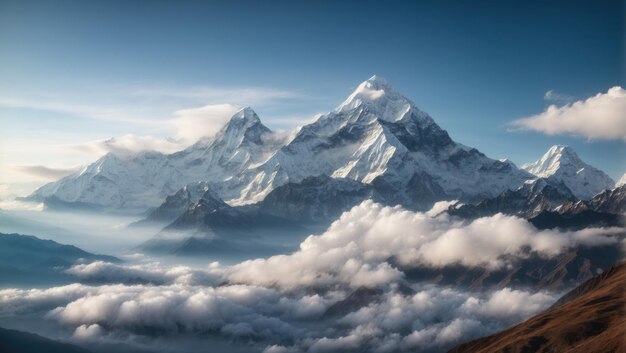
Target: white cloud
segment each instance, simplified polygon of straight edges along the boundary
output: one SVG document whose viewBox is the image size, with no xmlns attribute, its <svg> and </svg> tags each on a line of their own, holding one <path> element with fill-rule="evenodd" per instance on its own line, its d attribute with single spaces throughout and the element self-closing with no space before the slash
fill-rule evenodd
<svg viewBox="0 0 626 353">
<path fill-rule="evenodd" d="M 8 97 L 4 95 L 0 97 L 0 107 L 17 108 L 21 108 L 62 113 L 77 117 L 83 117 L 96 120 L 120 123 L 134 124 L 146 126 L 155 121 L 145 117 L 147 116 L 145 109 L 138 108 L 137 105 L 131 106 L 117 106 L 99 103 L 79 103 L 78 100 L 67 99 L 67 97 L 53 97 L 46 95 L 40 95 L 17 97 Z"/>
<path fill-rule="evenodd" d="M 240 286 L 236 285 L 215 287 L 193 286 L 182 284 L 157 286 L 151 285 L 104 285 L 95 287 L 77 284 L 47 289 L 17 290 L 0 290 L 0 315 L 26 314 L 36 312 L 44 312 L 47 318 L 75 328 L 76 338 L 105 333 L 103 329 L 120 334 L 146 334 L 150 329 L 166 334 L 216 332 L 227 337 L 235 337 L 274 340 L 287 339 L 297 334 L 293 326 L 284 320 L 296 318 L 300 320 L 311 316 L 318 317 L 331 302 L 318 296 L 285 297 L 275 290 L 253 286 Z"/>
<path fill-rule="evenodd" d="M 524 319 L 551 304 L 556 298 L 555 294 L 543 293 L 534 294 L 506 289 L 487 294 L 469 293 L 433 286 L 420 287 L 414 295 L 402 295 L 392 290 L 383 294 L 378 302 L 372 303 L 338 320 L 325 321 L 323 325 L 317 324 L 321 314 L 339 297 L 302 293 L 284 293 L 275 289 L 244 285 L 225 285 L 217 287 L 196 286 L 184 284 L 160 285 L 106 285 L 98 286 L 74 285 L 44 289 L 0 289 L 0 316 L 5 316 L 39 313 L 65 327 L 74 328 L 74 340 L 96 340 L 102 336 L 128 343 L 136 336 L 149 337 L 155 333 L 162 337 L 190 334 L 200 337 L 208 333 L 243 342 L 253 339 L 267 352 L 333 352 L 351 349 L 358 351 L 385 352 L 409 351 L 424 352 L 444 349 L 467 339 L 492 332 Z"/>
<path fill-rule="evenodd" d="M 469 315 L 476 315 L 485 318 L 490 317 L 514 322 L 535 313 L 553 303 L 555 297 L 542 292 L 534 293 L 518 290 L 513 290 L 509 288 L 504 288 L 493 293 L 488 300 L 482 301 L 476 298 L 467 299 L 459 309 Z"/>
<path fill-rule="evenodd" d="M 538 131 L 550 135 L 565 134 L 579 136 L 592 140 L 621 140 L 626 141 L 626 90 L 618 86 L 610 89 L 605 93 L 600 93 L 583 101 L 579 101 L 559 107 L 551 104 L 544 113 L 514 121 L 511 125 L 515 128 Z"/>
<path fill-rule="evenodd" d="M 544 100 L 547 101 L 564 104 L 573 102 L 574 98 L 570 96 L 556 92 L 555 90 L 548 90 L 544 95 Z"/>
<path fill-rule="evenodd" d="M 31 202 L 16 200 L 0 200 L 0 210 L 24 211 L 43 211 L 44 207 L 44 203 Z"/>
<path fill-rule="evenodd" d="M 204 285 L 215 285 L 222 281 L 222 270 L 217 262 L 212 263 L 205 269 L 194 269 L 186 266 L 164 267 L 157 263 L 152 263 L 140 265 L 120 265 L 99 261 L 86 264 L 82 264 L 76 265 L 65 271 L 81 280 L 86 281 L 104 283 L 123 283 L 130 284 L 134 283 L 171 284 Z"/>
<path fill-rule="evenodd" d="M 248 87 L 234 88 L 205 86 L 169 87 L 162 86 L 160 87 L 146 87 L 130 88 L 128 91 L 131 95 L 161 100 L 166 99 L 189 99 L 216 104 L 220 103 L 244 106 L 249 105 L 257 106 L 261 105 L 265 105 L 277 100 L 291 99 L 302 97 L 302 95 L 295 92 L 284 90 L 260 87 Z"/>
<path fill-rule="evenodd" d="M 81 168 L 58 168 L 50 167 L 42 165 L 26 165 L 24 166 L 16 166 L 13 168 L 22 173 L 30 175 L 46 180 L 56 180 L 68 175 L 74 173 Z"/>
<path fill-rule="evenodd" d="M 131 84 L 123 84 L 111 86 L 98 84 L 81 91 L 69 91 L 58 87 L 50 88 L 43 92 L 26 92 L 18 93 L 6 91 L 0 91 L 0 107 L 32 109 L 63 113 L 78 117 L 82 117 L 96 120 L 139 125 L 144 127 L 153 125 L 163 118 L 182 107 L 203 104 L 218 105 L 222 104 L 244 106 L 266 106 L 278 101 L 290 99 L 303 98 L 301 94 L 292 91 L 263 87 L 224 87 L 210 86 L 156 85 L 150 86 Z"/>
<path fill-rule="evenodd" d="M 108 138 L 70 146 L 70 148 L 96 156 L 101 156 L 110 152 L 119 155 L 127 155 L 145 151 L 153 151 L 168 154 L 178 151 L 186 147 L 188 145 L 173 139 L 166 139 L 149 136 L 137 136 L 129 134 L 119 137 Z"/>
<path fill-rule="evenodd" d="M 192 143 L 205 136 L 212 136 L 222 128 L 226 123 L 241 107 L 229 104 L 214 104 L 205 106 L 198 108 L 194 108 L 179 110 L 174 113 L 175 117 L 169 121 L 170 125 L 175 129 L 175 138 L 183 140 Z"/>
<path fill-rule="evenodd" d="M 454 219 L 445 214 L 435 215 L 442 205 L 437 205 L 427 213 L 407 211 L 399 207 L 386 207 L 368 200 L 346 212 L 321 235 L 309 237 L 302 242 L 298 251 L 290 255 L 283 255 L 243 262 L 228 269 L 228 277 L 231 281 L 290 289 L 304 287 L 344 284 L 354 287 L 368 286 L 373 287 L 392 282 L 403 277 L 403 273 L 387 263 L 387 259 L 394 256 L 403 265 L 413 266 L 442 267 L 458 264 L 469 267 L 500 268 L 511 262 L 537 254 L 544 256 L 554 256 L 567 248 L 580 244 L 597 245 L 618 243 L 618 239 L 612 236 L 624 231 L 620 229 L 587 229 L 576 232 L 562 232 L 555 230 L 538 230 L 524 219 L 500 214 L 468 222 Z"/>
<path fill-rule="evenodd" d="M 101 336 L 103 331 L 99 324 L 93 324 L 91 325 L 82 325 L 76 328 L 72 338 L 77 341 L 95 341 Z"/>
</svg>

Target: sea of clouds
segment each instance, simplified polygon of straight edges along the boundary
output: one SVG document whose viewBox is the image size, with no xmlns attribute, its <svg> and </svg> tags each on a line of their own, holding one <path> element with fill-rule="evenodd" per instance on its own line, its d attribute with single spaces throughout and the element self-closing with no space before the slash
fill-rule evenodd
<svg viewBox="0 0 626 353">
<path fill-rule="evenodd" d="M 144 337 L 188 337 L 212 339 L 217 337 L 249 346 L 250 351 L 281 352 L 393 352 L 400 351 L 423 352 L 443 351 L 458 343 L 497 331 L 527 318 L 552 304 L 561 293 L 529 291 L 509 288 L 482 292 L 474 292 L 428 284 L 408 282 L 402 270 L 388 262 L 393 257 L 401 265 L 437 268 L 449 265 L 460 265 L 470 268 L 497 269 L 533 255 L 551 257 L 578 245 L 593 246 L 616 244 L 621 241 L 623 229 L 588 229 L 577 231 L 538 230 L 523 219 L 500 214 L 471 221 L 458 220 L 440 212 L 448 204 L 438 204 L 429 212 L 414 212 L 366 201 L 344 214 L 322 234 L 308 237 L 295 253 L 247 261 L 231 266 L 223 266 L 215 262 L 201 268 L 143 263 L 134 265 L 99 262 L 75 265 L 67 271 L 80 283 L 45 289 L 0 289 L 0 319 L 14 316 L 42 318 L 72 332 L 72 339 L 78 342 L 130 342 L 158 350 Z M 334 317 L 326 315 L 328 309 L 362 288 L 378 289 L 377 296 L 349 313 Z M 199 352 L 207 347 L 196 347 Z"/>
</svg>

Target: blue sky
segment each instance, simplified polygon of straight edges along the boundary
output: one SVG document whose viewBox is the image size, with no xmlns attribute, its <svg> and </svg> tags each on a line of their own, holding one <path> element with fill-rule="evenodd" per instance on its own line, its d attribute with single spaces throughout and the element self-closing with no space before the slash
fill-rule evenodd
<svg viewBox="0 0 626 353">
<path fill-rule="evenodd" d="M 513 120 L 540 114 L 551 104 L 561 105 L 603 93 L 613 86 L 625 86 L 624 1 L 552 2 L 533 1 L 483 2 L 449 1 L 421 5 L 415 2 L 323 1 L 245 1 L 179 2 L 143 1 L 105 2 L 77 1 L 0 1 L 0 167 L 3 171 L 0 181 L 20 193 L 47 179 L 19 166 L 43 166 L 66 170 L 95 159 L 103 151 L 84 148 L 94 141 L 127 135 L 163 138 L 178 134 L 170 122 L 181 110 L 216 104 L 251 105 L 269 127 L 288 130 L 307 121 L 315 114 L 333 109 L 362 81 L 377 73 L 387 80 L 429 114 L 459 142 L 475 147 L 494 158 L 508 157 L 518 164 L 535 160 L 553 144 L 571 144 L 585 160 L 617 178 L 626 171 L 626 149 L 623 139 L 591 139 L 564 134 L 549 136 L 534 131 L 508 131 Z M 558 99 L 544 98 L 550 89 Z"/>
</svg>

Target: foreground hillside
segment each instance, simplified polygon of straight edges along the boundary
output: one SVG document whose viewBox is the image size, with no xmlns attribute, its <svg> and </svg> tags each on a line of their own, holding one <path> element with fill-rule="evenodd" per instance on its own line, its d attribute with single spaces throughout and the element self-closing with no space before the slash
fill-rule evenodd
<svg viewBox="0 0 626 353">
<path fill-rule="evenodd" d="M 567 294 L 550 309 L 520 324 L 500 333 L 463 344 L 450 351 L 450 353 L 472 352 L 477 353 L 508 352 L 512 353 L 533 352 L 578 352 L 593 353 L 626 352 L 626 263 L 621 264 L 586 282 Z"/>
</svg>

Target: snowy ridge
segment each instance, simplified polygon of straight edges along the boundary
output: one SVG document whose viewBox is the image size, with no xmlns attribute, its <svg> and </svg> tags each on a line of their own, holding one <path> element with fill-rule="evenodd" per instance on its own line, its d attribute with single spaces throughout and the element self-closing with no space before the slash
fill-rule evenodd
<svg viewBox="0 0 626 353">
<path fill-rule="evenodd" d="M 322 176 L 346 179 L 373 186 L 392 203 L 416 209 L 428 208 L 434 201 L 448 199 L 475 201 L 495 197 L 505 191 L 518 189 L 526 181 L 544 177 L 562 181 L 574 194 L 589 197 L 606 187 L 611 188 L 615 184 L 605 174 L 579 160 L 575 153 L 565 148 L 555 148 L 539 161 L 521 170 L 508 160 L 493 160 L 475 149 L 456 142 L 429 116 L 380 77 L 374 76 L 358 86 L 347 99 L 330 112 L 319 116 L 317 120 L 301 128 L 287 140 L 282 139 L 262 124 L 256 113 L 251 108 L 245 108 L 235 114 L 216 136 L 202 139 L 185 150 L 169 155 L 151 152 L 128 156 L 106 155 L 83 171 L 46 185 L 35 192 L 31 197 L 42 200 L 52 195 L 64 201 L 101 205 L 108 208 L 141 210 L 157 207 L 168 195 L 172 195 L 189 183 L 205 181 L 215 196 L 233 206 L 259 202 L 278 186 L 300 182 L 307 178 Z"/>
<path fill-rule="evenodd" d="M 571 147 L 554 145 L 536 162 L 523 165 L 522 168 L 535 175 L 542 178 L 547 178 L 556 181 L 562 181 L 572 192 L 578 199 L 589 199 L 606 189 L 611 189 L 615 186 L 615 182 L 607 175 L 603 172 L 583 162 Z"/>
<path fill-rule="evenodd" d="M 414 103 L 399 93 L 384 79 L 375 75 L 369 79 L 360 84 L 351 95 L 334 110 L 335 113 L 349 112 L 359 107 L 366 107 L 368 111 L 375 115 L 379 119 L 392 122 L 400 120 L 409 114 L 413 113 L 429 123 L 435 122 L 425 113 L 416 108 Z M 331 116 L 330 113 L 327 117 Z"/>
</svg>

